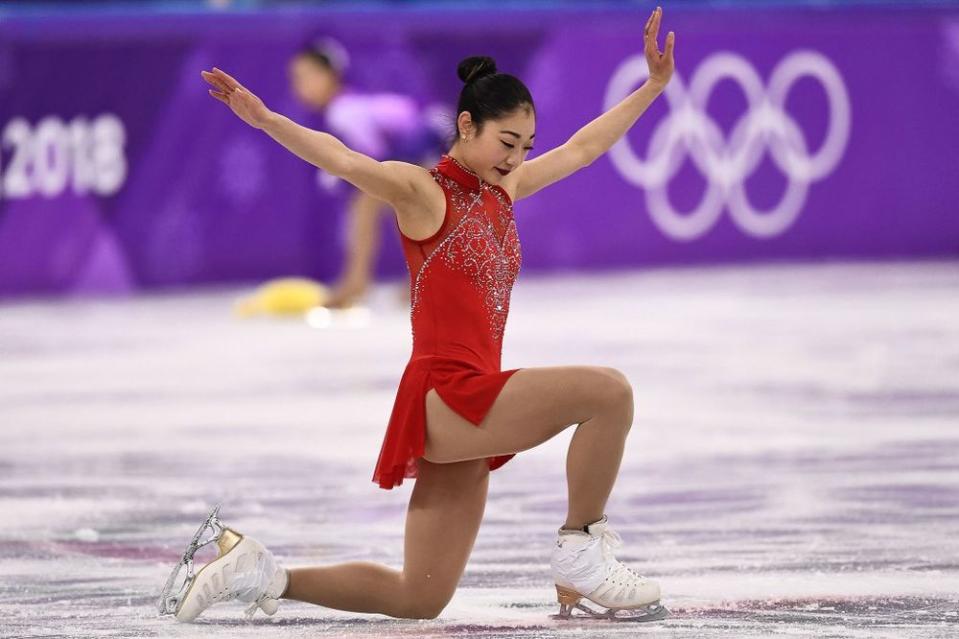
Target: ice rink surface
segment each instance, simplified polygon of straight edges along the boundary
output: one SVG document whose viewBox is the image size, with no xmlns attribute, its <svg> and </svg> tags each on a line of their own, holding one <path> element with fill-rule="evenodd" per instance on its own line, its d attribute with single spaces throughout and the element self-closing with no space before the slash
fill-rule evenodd
<svg viewBox="0 0 959 639">
<path fill-rule="evenodd" d="M 460 589 L 438 620 L 401 621 L 284 601 L 275 617 L 243 621 L 241 603 L 219 605 L 189 626 L 156 616 L 155 597 L 175 561 L 213 503 L 222 503 L 222 521 L 263 541 L 288 566 L 363 559 L 401 566 L 403 521 L 412 481 L 391 492 L 370 482 L 395 390 L 410 350 L 408 313 L 388 284 L 374 291 L 370 317 L 340 315 L 325 329 L 296 320 L 235 320 L 229 311 L 240 290 L 195 291 L 116 300 L 0 304 L 0 637 L 556 637 L 957 637 L 959 625 L 959 263 L 894 263 L 674 270 L 543 278 L 523 273 L 514 293 L 504 349 L 504 368 L 574 364 L 602 364 L 624 370 L 635 388 L 636 415 L 621 473 L 606 512 L 625 542 L 619 558 L 660 582 L 672 618 L 649 625 L 552 621 L 557 606 L 548 568 L 549 549 L 565 516 L 564 458 L 572 429 L 493 472 L 486 517 Z"/>
</svg>

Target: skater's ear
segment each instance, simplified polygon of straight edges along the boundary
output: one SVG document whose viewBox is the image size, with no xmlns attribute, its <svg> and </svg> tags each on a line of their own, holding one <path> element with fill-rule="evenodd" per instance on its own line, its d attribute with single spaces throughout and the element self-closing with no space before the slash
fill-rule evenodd
<svg viewBox="0 0 959 639">
<path fill-rule="evenodd" d="M 463 111 L 458 115 L 457 122 L 458 137 L 462 140 L 463 139 L 476 137 L 478 133 L 477 127 L 475 127 L 471 115 L 469 111 Z"/>
</svg>

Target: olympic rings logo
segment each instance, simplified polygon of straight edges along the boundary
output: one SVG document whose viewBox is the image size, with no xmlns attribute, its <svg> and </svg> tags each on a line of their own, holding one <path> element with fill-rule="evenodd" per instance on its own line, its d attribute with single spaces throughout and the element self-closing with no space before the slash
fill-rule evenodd
<svg viewBox="0 0 959 639">
<path fill-rule="evenodd" d="M 664 92 L 671 113 L 658 123 L 649 140 L 646 161 L 637 156 L 625 136 L 609 150 L 615 169 L 630 183 L 645 189 L 647 206 L 655 225 L 669 237 L 681 241 L 691 241 L 709 232 L 727 207 L 735 224 L 745 233 L 758 238 L 770 238 L 784 233 L 800 215 L 811 182 L 821 180 L 832 172 L 843 156 L 850 133 L 850 100 L 840 73 L 826 57 L 814 51 L 802 50 L 791 53 L 775 67 L 766 88 L 752 65 L 742 56 L 729 52 L 714 53 L 696 69 L 687 88 L 676 72 Z M 819 150 L 810 155 L 800 125 L 783 109 L 790 89 L 799 78 L 807 75 L 817 80 L 825 90 L 829 109 L 828 130 Z M 767 145 L 774 163 L 788 177 L 788 185 L 779 203 L 766 212 L 755 209 L 745 193 L 745 180 L 757 169 Z M 718 125 L 706 113 L 706 104 L 714 86 L 725 77 L 735 81 L 743 89 L 749 110 L 735 123 L 727 140 Z M 668 198 L 667 184 L 675 176 L 687 154 L 707 180 L 707 188 L 698 206 L 689 213 L 676 212 Z M 626 59 L 614 72 L 606 89 L 604 112 L 622 100 L 649 76 L 645 57 L 641 54 Z"/>
</svg>

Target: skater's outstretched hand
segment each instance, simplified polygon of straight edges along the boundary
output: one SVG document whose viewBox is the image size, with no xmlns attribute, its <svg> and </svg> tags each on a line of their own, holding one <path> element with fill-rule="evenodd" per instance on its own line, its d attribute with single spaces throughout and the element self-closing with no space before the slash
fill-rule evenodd
<svg viewBox="0 0 959 639">
<path fill-rule="evenodd" d="M 261 129 L 267 124 L 272 113 L 258 97 L 240 84 L 236 79 L 218 68 L 214 67 L 212 71 L 201 71 L 201 77 L 214 88 L 209 89 L 209 94 L 230 107 L 233 112 L 246 123 L 256 128 Z"/>
<path fill-rule="evenodd" d="M 658 51 L 658 34 L 662 16 L 662 7 L 657 7 L 647 21 L 644 30 L 644 46 L 645 56 L 648 64 L 650 80 L 663 86 L 669 82 L 674 70 L 674 59 L 673 54 L 675 39 L 675 34 L 671 31 L 667 34 L 665 44 L 665 52 Z"/>
</svg>

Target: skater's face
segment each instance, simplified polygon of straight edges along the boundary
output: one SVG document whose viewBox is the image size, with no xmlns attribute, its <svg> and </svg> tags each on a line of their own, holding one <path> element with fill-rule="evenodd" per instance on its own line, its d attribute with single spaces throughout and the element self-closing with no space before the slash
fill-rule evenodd
<svg viewBox="0 0 959 639">
<path fill-rule="evenodd" d="M 460 131 L 468 137 L 466 141 L 461 140 L 463 156 L 467 159 L 470 167 L 479 174 L 481 178 L 490 183 L 495 184 L 502 182 L 506 175 L 520 166 L 532 148 L 535 135 L 535 114 L 529 106 L 525 106 L 500 119 L 484 121 L 479 129 L 473 125 L 469 112 L 464 112 L 459 116 Z"/>
<path fill-rule="evenodd" d="M 311 108 L 319 110 L 324 108 L 337 93 L 340 83 L 335 73 L 325 66 L 305 55 L 298 55 L 290 62 L 289 71 L 290 82 L 295 95 L 300 102 Z"/>
</svg>

